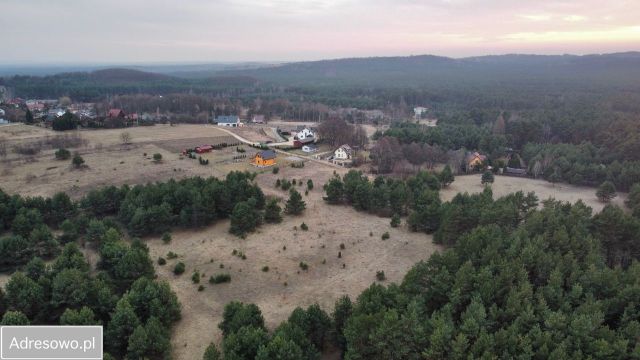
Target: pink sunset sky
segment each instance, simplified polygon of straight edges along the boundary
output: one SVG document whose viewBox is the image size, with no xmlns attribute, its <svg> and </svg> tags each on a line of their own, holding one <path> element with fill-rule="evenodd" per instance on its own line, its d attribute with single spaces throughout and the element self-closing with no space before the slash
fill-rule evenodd
<svg viewBox="0 0 640 360">
<path fill-rule="evenodd" d="M 504 53 L 577 54 L 640 50 L 640 0 L 320 0 L 13 0 L 1 0 L 0 32 L 3 36 L 1 63 L 86 62 L 153 62 L 288 61 L 346 57 L 432 54 L 456 57 Z"/>
</svg>

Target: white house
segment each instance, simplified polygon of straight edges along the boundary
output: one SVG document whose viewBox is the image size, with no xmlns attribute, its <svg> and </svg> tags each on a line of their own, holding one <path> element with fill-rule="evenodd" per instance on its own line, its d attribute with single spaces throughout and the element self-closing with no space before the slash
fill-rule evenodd
<svg viewBox="0 0 640 360">
<path fill-rule="evenodd" d="M 428 111 L 428 108 L 424 107 L 416 107 L 412 110 L 414 110 L 414 115 L 416 119 L 418 119 L 422 117 L 422 115 Z"/>
<path fill-rule="evenodd" d="M 335 150 L 334 155 L 334 159 L 337 160 L 347 160 L 351 159 L 353 151 L 351 147 L 349 145 L 345 144 Z"/>
<path fill-rule="evenodd" d="M 239 117 L 235 115 L 232 115 L 228 116 L 219 116 L 216 118 L 216 122 L 218 126 L 231 127 L 240 127 L 241 125 Z"/>
<path fill-rule="evenodd" d="M 307 140 L 315 138 L 313 137 L 315 136 L 313 131 L 308 128 L 304 128 L 295 135 L 295 139 L 303 141 L 303 140 Z"/>
<path fill-rule="evenodd" d="M 308 144 L 310 145 L 306 145 L 302 146 L 302 151 L 308 153 L 317 152 L 318 150 L 317 146 L 316 146 L 312 144 Z"/>
</svg>

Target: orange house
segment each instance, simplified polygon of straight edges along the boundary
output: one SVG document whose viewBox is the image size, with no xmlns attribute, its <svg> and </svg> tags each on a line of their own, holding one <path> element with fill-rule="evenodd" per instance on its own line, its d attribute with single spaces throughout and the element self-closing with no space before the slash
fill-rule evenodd
<svg viewBox="0 0 640 360">
<path fill-rule="evenodd" d="M 262 167 L 271 166 L 276 164 L 276 154 L 274 150 L 265 150 L 259 152 L 252 158 L 251 163 L 258 167 Z"/>
</svg>

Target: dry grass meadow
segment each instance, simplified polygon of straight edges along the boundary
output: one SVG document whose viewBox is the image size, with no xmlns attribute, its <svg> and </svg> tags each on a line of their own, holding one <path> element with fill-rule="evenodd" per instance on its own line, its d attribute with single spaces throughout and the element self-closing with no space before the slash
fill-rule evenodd
<svg viewBox="0 0 640 360">
<path fill-rule="evenodd" d="M 439 249 L 428 235 L 410 232 L 405 227 L 391 228 L 388 219 L 357 212 L 349 207 L 326 205 L 322 199 L 322 186 L 333 174 L 334 168 L 309 161 L 304 168 L 292 168 L 280 157 L 280 174 L 273 175 L 270 169 L 261 169 L 257 181 L 267 195 L 286 199 L 287 193 L 273 187 L 277 178 L 313 180 L 315 187 L 305 198 L 307 209 L 301 217 L 286 216 L 282 224 L 262 226 L 243 240 L 228 233 L 229 221 L 222 221 L 203 229 L 174 231 L 172 243 L 164 244 L 159 237 L 146 239 L 154 260 L 172 251 L 180 255 L 163 266 L 155 265 L 158 277 L 169 282 L 182 303 L 182 320 L 175 326 L 173 335 L 174 359 L 198 359 L 211 341 L 220 342 L 221 334 L 217 327 L 225 304 L 233 300 L 256 303 L 262 310 L 269 328 L 273 328 L 287 317 L 296 306 L 306 306 L 316 302 L 330 313 L 336 299 L 346 293 L 353 298 L 375 281 L 376 271 L 384 270 L 388 282 L 399 282 L 410 267 Z M 84 170 L 72 170 L 69 161 L 55 161 L 53 148 L 31 156 L 20 155 L 11 151 L 13 145 L 36 142 L 59 135 L 49 130 L 22 125 L 0 126 L 0 136 L 8 145 L 8 155 L 0 163 L 0 186 L 7 192 L 31 196 L 38 195 L 48 196 L 64 190 L 77 198 L 96 186 L 130 184 L 195 176 L 223 176 L 231 170 L 257 170 L 248 164 L 248 159 L 234 162 L 235 146 L 203 155 L 210 160 L 210 166 L 200 166 L 196 160 L 181 158 L 179 149 L 223 139 L 229 135 L 211 126 L 193 125 L 159 126 L 112 130 L 78 131 L 85 144 L 71 151 L 80 151 L 88 166 Z M 604 206 L 595 198 L 595 189 L 548 183 L 542 180 L 496 176 L 492 189 L 496 197 L 520 190 L 535 191 L 541 200 L 551 197 L 561 200 L 574 202 L 580 199 L 597 211 Z M 455 182 L 442 192 L 443 200 L 449 200 L 458 192 L 478 192 L 483 190 L 479 175 L 457 176 Z M 219 273 L 230 273 L 231 283 L 213 285 L 208 283 L 208 278 Z M 190 275 L 196 270 L 200 272 L 205 289 L 199 292 Z M 187 270 L 182 276 L 175 276 L 171 271 L 177 261 L 185 262 Z M 131 134 L 131 144 L 123 145 L 120 137 L 123 132 Z M 161 152 L 163 159 L 162 163 L 154 163 L 151 156 Z M 246 254 L 246 260 L 232 254 L 234 249 Z M 309 269 L 305 271 L 299 267 L 300 262 L 308 263 Z M 390 239 L 383 241 L 380 234 L 390 232 Z M 301 231 L 300 226 L 304 222 L 309 226 L 309 231 Z M 621 205 L 625 197 L 621 195 L 613 201 Z M 251 156 L 253 149 L 245 146 L 247 157 Z M 304 194 L 305 185 L 298 188 Z"/>
</svg>

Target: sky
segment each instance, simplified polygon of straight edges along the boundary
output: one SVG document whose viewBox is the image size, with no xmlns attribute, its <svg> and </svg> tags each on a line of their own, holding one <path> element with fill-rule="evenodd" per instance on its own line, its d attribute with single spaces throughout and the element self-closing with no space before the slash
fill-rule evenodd
<svg viewBox="0 0 640 360">
<path fill-rule="evenodd" d="M 263 61 L 292 61 L 350 57 L 431 54 L 454 57 L 512 53 L 560 54 L 585 54 L 640 50 L 640 0 L 0 0 L 0 64 L 24 64 L 158 63 L 188 63 Z"/>
</svg>

